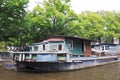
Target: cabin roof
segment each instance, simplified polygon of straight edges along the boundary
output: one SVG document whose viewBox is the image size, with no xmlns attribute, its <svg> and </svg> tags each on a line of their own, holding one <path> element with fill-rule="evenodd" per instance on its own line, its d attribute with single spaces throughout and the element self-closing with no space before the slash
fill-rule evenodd
<svg viewBox="0 0 120 80">
<path fill-rule="evenodd" d="M 76 39 L 79 40 L 90 41 L 94 41 L 94 40 L 83 38 L 75 36 L 71 36 L 59 35 L 54 35 L 56 36 L 51 36 L 46 38 L 46 39 L 51 38 L 64 38 L 76 40 Z"/>
<path fill-rule="evenodd" d="M 118 44 L 112 44 L 104 43 L 100 43 L 102 44 L 97 44 L 92 46 L 98 46 L 105 45 L 112 46 L 116 46 Z"/>
<path fill-rule="evenodd" d="M 83 40 L 83 41 L 90 41 L 90 42 L 94 42 L 94 40 L 91 40 L 91 39 L 81 38 L 76 36 L 55 35 L 55 36 L 50 36 L 46 38 L 44 40 L 42 40 L 42 42 L 34 43 L 33 45 L 35 44 L 41 44 L 46 42 L 43 42 L 45 40 L 49 39 L 49 38 L 67 38 L 67 39 L 73 39 L 73 40 Z M 47 42 L 46 43 L 47 43 Z"/>
</svg>

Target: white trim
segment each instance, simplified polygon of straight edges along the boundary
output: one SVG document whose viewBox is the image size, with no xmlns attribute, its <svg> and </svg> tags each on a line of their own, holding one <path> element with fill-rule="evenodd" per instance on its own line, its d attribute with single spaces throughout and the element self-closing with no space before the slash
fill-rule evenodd
<svg viewBox="0 0 120 80">
<path fill-rule="evenodd" d="M 19 61 L 21 61 L 22 55 L 23 54 L 19 54 Z"/>
<path fill-rule="evenodd" d="M 23 54 L 23 57 L 22 59 L 24 62 L 25 58 L 25 54 Z"/>
<path fill-rule="evenodd" d="M 29 58 L 31 59 L 32 58 L 32 54 L 29 54 Z"/>
</svg>

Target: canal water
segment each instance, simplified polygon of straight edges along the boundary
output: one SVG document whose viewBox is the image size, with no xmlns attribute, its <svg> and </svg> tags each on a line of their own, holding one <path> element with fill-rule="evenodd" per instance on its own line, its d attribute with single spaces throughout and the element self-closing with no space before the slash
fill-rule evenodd
<svg viewBox="0 0 120 80">
<path fill-rule="evenodd" d="M 77 70 L 73 71 L 59 72 L 55 72 L 51 73 L 53 72 L 45 73 L 37 73 L 33 72 L 35 73 L 31 72 L 16 72 L 5 70 L 4 68 L 0 67 L 0 80 L 120 80 L 120 62 L 118 63 L 113 63 L 97 67 L 90 68 L 86 69 Z"/>
</svg>

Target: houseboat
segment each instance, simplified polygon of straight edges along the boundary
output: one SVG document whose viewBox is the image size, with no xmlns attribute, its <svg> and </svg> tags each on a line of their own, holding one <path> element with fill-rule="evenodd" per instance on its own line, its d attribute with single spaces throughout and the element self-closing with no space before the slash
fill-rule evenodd
<svg viewBox="0 0 120 80">
<path fill-rule="evenodd" d="M 91 47 L 92 51 L 92 52 L 97 53 L 103 53 L 105 55 L 119 55 L 120 53 L 120 45 L 118 44 L 111 44 L 105 43 L 102 43 L 98 44 L 92 45 L 92 49 Z"/>
<path fill-rule="evenodd" d="M 12 52 L 13 54 L 13 60 L 16 61 L 16 66 L 18 71 L 52 71 L 58 71 L 73 70 L 83 68 L 95 66 L 100 65 L 106 64 L 112 62 L 114 62 L 118 60 L 118 57 L 116 55 L 104 56 L 99 56 L 95 54 L 93 56 L 91 53 L 91 44 L 92 40 L 83 38 L 76 37 L 70 36 L 51 36 L 47 38 L 43 40 L 44 41 L 38 43 L 34 43 L 30 46 L 29 47 L 29 51 L 16 52 Z"/>
</svg>

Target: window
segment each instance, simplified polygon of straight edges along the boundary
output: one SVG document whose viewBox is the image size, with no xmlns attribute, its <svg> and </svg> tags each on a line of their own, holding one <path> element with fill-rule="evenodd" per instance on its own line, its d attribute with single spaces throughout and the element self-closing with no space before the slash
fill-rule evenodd
<svg viewBox="0 0 120 80">
<path fill-rule="evenodd" d="M 73 41 L 72 40 L 68 40 L 68 49 L 72 50 L 73 48 Z"/>
<path fill-rule="evenodd" d="M 59 44 L 58 49 L 60 52 L 62 50 L 62 46 L 63 45 Z"/>
<path fill-rule="evenodd" d="M 104 50 L 104 46 L 102 46 L 102 50 Z"/>
<path fill-rule="evenodd" d="M 105 50 L 109 50 L 109 46 L 105 46 Z"/>
<path fill-rule="evenodd" d="M 45 45 L 43 45 L 43 50 L 45 50 Z"/>
<path fill-rule="evenodd" d="M 38 51 L 38 46 L 35 46 L 34 49 L 34 51 Z"/>
</svg>

